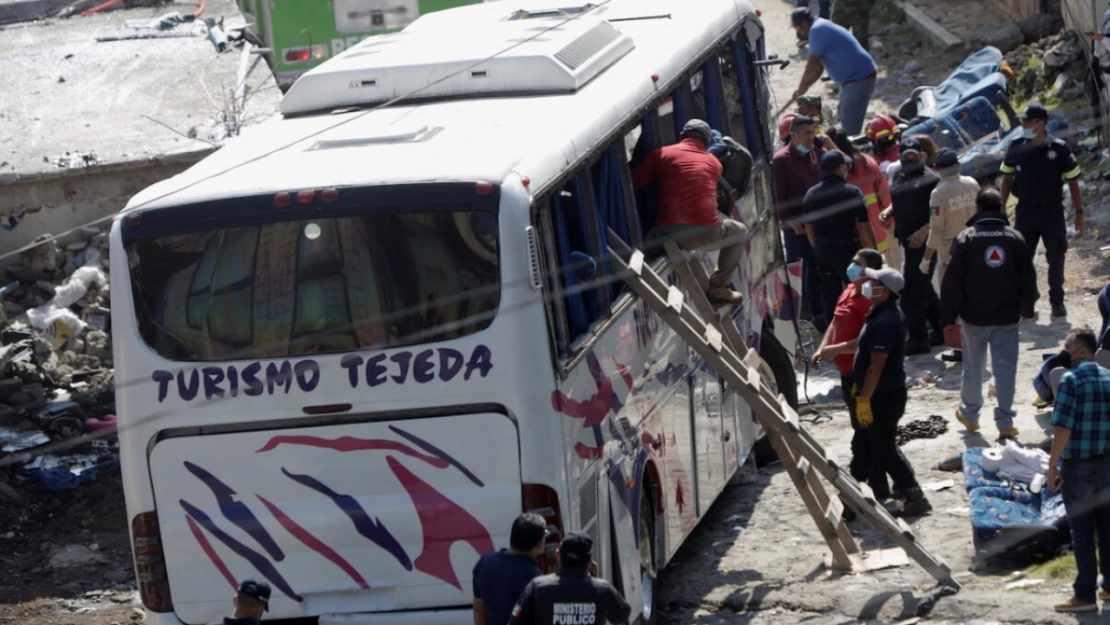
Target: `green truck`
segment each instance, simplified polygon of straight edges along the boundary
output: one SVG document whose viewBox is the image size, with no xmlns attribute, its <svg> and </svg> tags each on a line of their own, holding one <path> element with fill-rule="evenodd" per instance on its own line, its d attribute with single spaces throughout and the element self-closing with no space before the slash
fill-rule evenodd
<svg viewBox="0 0 1110 625">
<path fill-rule="evenodd" d="M 271 52 L 269 59 L 271 67 L 283 91 L 302 73 L 339 54 L 370 36 L 397 31 L 411 23 L 422 14 L 477 2 L 482 0 L 239 0 L 239 5 L 249 23 L 253 24 L 251 29 Z"/>
</svg>

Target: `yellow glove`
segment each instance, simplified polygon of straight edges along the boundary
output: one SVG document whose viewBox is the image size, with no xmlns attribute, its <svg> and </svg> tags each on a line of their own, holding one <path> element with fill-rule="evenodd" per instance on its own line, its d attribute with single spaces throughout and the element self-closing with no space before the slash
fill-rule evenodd
<svg viewBox="0 0 1110 625">
<path fill-rule="evenodd" d="M 856 399 L 856 419 L 861 429 L 865 429 L 871 426 L 874 420 L 870 398 L 860 397 Z"/>
<path fill-rule="evenodd" d="M 858 394 L 858 389 L 857 387 L 854 383 L 850 390 L 850 399 L 855 400 Z"/>
</svg>

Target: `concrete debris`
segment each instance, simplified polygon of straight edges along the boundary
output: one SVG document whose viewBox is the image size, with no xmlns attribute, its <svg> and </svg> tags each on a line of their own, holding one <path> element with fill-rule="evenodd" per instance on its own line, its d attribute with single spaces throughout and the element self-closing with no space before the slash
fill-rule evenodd
<svg viewBox="0 0 1110 625">
<path fill-rule="evenodd" d="M 41 482 L 49 488 L 83 483 L 95 478 L 92 468 L 116 462 L 115 443 L 105 439 L 82 443 L 55 453 L 44 453 L 43 447 L 93 431 L 111 429 L 104 434 L 114 436 L 115 414 L 112 350 L 110 331 L 110 288 L 107 274 L 109 245 L 106 229 L 90 228 L 79 229 L 76 240 L 57 241 L 45 234 L 35 241 L 42 243 L 22 253 L 17 263 L 9 267 L 0 281 L 9 284 L 3 289 L 0 322 L 0 460 L 8 459 L 7 467 L 0 466 L 0 486 L 15 478 L 26 485 Z M 8 475 L 15 468 L 19 475 Z"/>
<path fill-rule="evenodd" d="M 102 564 L 108 560 L 105 556 L 83 545 L 69 545 L 52 553 L 48 557 L 48 564 L 51 568 L 60 569 L 67 569 L 88 566 L 96 564 Z"/>
<path fill-rule="evenodd" d="M 979 27 L 973 31 L 973 40 L 977 45 L 997 47 L 1004 55 L 1024 44 L 1025 36 L 1017 23 L 1010 21 L 999 21 Z"/>
<path fill-rule="evenodd" d="M 57 167 L 67 169 L 73 168 L 94 166 L 100 163 L 100 159 L 96 151 L 80 152 L 67 152 L 62 155 L 51 160 Z"/>
</svg>

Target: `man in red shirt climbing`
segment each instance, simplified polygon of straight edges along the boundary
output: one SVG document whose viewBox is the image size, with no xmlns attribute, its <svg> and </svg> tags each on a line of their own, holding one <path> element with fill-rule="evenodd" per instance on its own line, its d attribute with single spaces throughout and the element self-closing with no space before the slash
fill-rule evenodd
<svg viewBox="0 0 1110 625">
<path fill-rule="evenodd" d="M 719 160 L 706 150 L 711 138 L 711 127 L 703 120 L 693 119 L 684 125 L 679 143 L 653 150 L 631 174 L 637 189 L 655 181 L 659 189 L 659 213 L 656 222 L 646 237 L 648 249 L 660 247 L 666 240 L 674 240 L 682 249 L 705 251 L 720 250 L 716 271 L 712 274 L 707 295 L 710 300 L 720 303 L 740 302 L 741 294 L 730 289 L 729 283 L 743 256 L 748 233 L 746 226 L 732 219 L 722 218 L 718 211 L 717 188 L 723 168 Z"/>
</svg>

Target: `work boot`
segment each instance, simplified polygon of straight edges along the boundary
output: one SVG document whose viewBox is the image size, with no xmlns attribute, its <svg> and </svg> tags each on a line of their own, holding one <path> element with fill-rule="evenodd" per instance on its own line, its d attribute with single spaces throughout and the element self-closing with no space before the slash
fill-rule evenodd
<svg viewBox="0 0 1110 625">
<path fill-rule="evenodd" d="M 741 301 L 742 295 L 738 292 L 731 290 L 727 283 L 723 284 L 713 284 L 711 283 L 707 292 L 708 299 L 716 303 L 731 304 L 735 304 Z"/>
<path fill-rule="evenodd" d="M 1098 591 L 1098 596 L 1099 600 L 1106 602 L 1110 602 L 1110 592 L 1104 589 L 1100 588 Z"/>
<path fill-rule="evenodd" d="M 911 340 L 907 343 L 905 355 L 908 356 L 913 356 L 917 355 L 930 354 L 932 349 L 930 343 L 927 339 L 919 339 L 917 340 Z"/>
<path fill-rule="evenodd" d="M 905 517 L 915 517 L 922 516 L 928 513 L 932 510 L 932 505 L 925 496 L 920 487 L 915 486 L 903 492 L 903 500 L 901 509 L 898 516 Z"/>
<path fill-rule="evenodd" d="M 968 420 L 966 418 L 958 406 L 955 413 L 956 420 L 969 432 L 977 432 L 981 427 L 977 424 L 973 424 Z"/>
<path fill-rule="evenodd" d="M 1067 311 L 1066 306 L 1062 303 L 1057 304 L 1051 304 L 1051 316 L 1055 319 L 1063 319 L 1067 317 Z"/>
<path fill-rule="evenodd" d="M 1010 427 L 1012 428 L 999 429 L 999 439 L 1016 439 L 1019 433 L 1018 428 Z"/>
<path fill-rule="evenodd" d="M 1094 602 L 1089 603 L 1080 600 L 1074 596 L 1067 600 L 1054 606 L 1056 612 L 1063 613 L 1093 612 L 1098 610 L 1098 604 Z"/>
<path fill-rule="evenodd" d="M 945 362 L 960 363 L 963 359 L 961 350 L 952 350 L 951 352 L 947 352 L 941 355 L 941 360 Z"/>
</svg>

